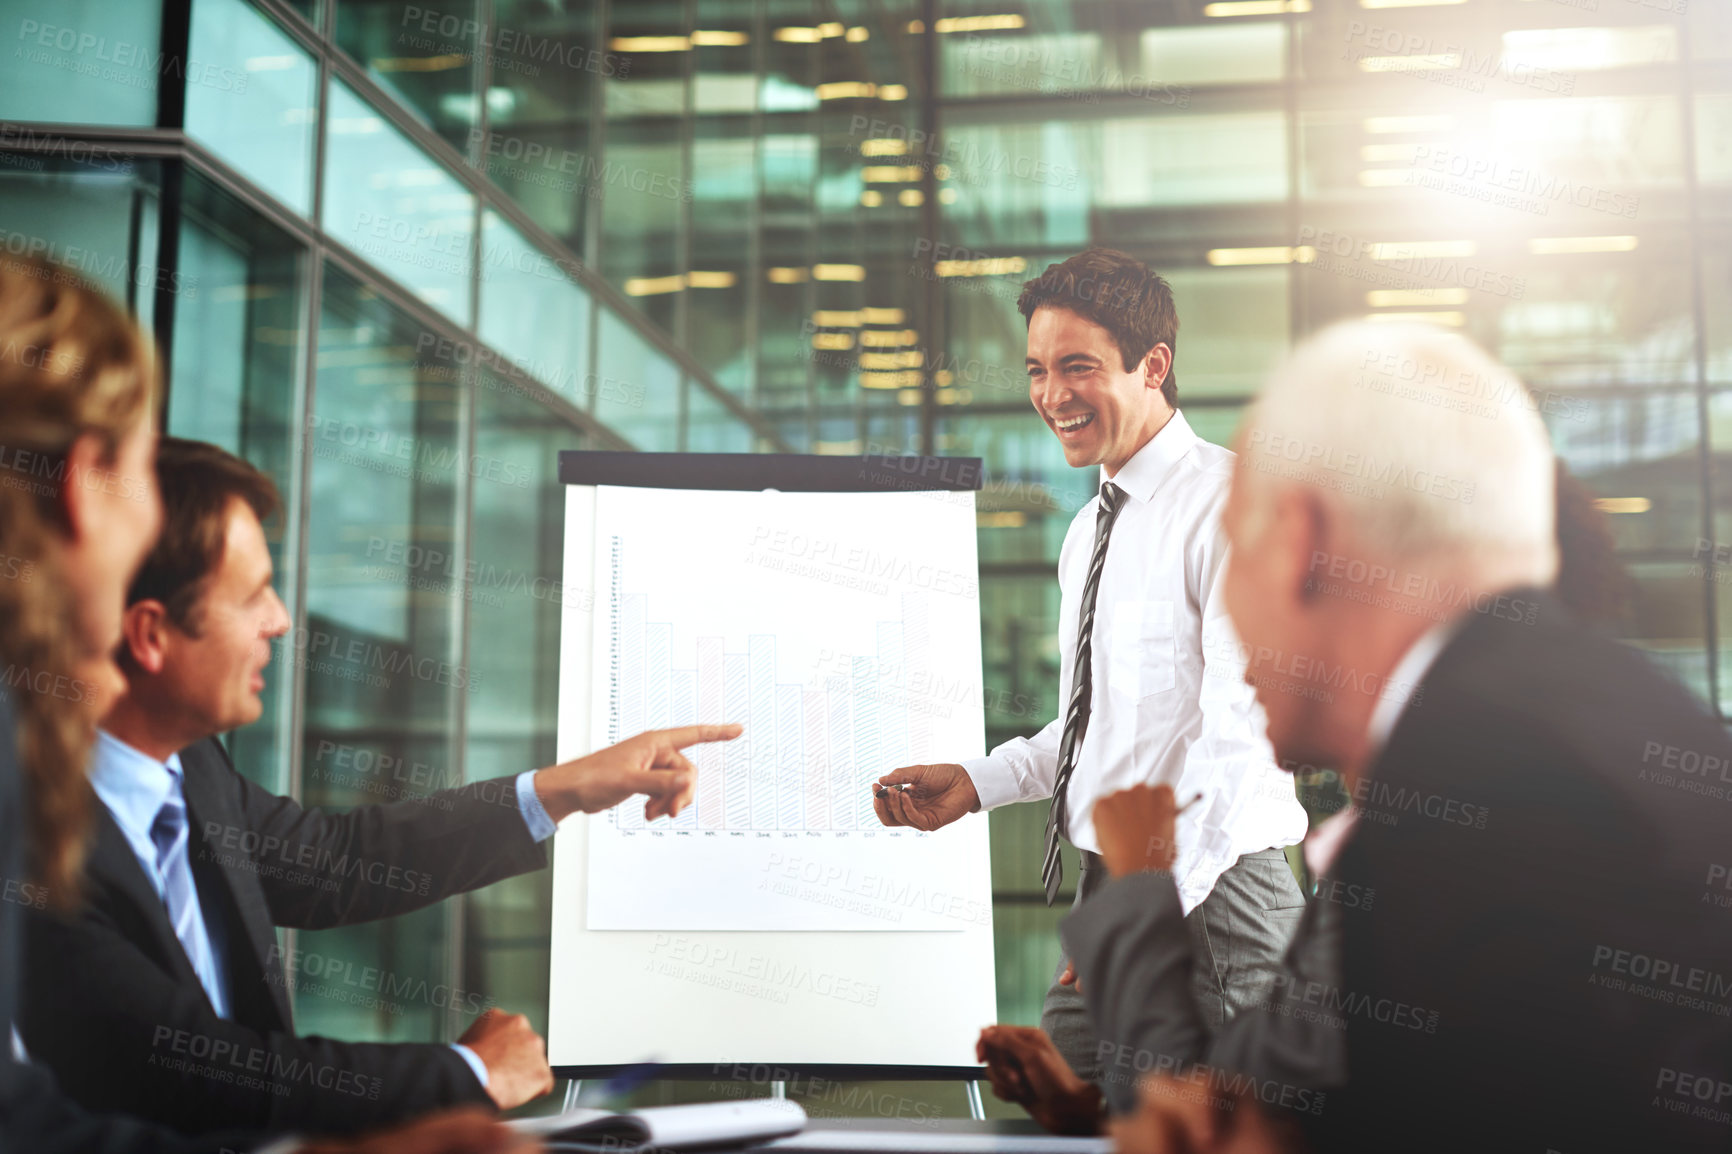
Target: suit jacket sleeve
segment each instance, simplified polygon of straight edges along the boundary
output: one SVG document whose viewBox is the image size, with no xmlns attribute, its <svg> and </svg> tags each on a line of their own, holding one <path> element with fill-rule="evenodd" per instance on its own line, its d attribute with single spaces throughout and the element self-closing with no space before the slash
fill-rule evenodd
<svg viewBox="0 0 1732 1154">
<path fill-rule="evenodd" d="M 20 1029 L 32 1054 L 56 1071 L 69 1092 L 88 1109 L 146 1116 L 192 1134 L 230 1128 L 263 1132 L 347 1133 L 384 1126 L 439 1107 L 491 1101 L 464 1059 L 446 1045 L 431 1043 L 350 1043 L 252 1027 L 217 1017 L 200 987 L 164 969 L 105 912 L 101 894 L 93 894 L 91 903 L 72 917 L 32 910 L 26 940 L 27 968 L 33 984 L 52 988 L 21 1006 Z"/>
<path fill-rule="evenodd" d="M 259 1147 L 263 1141 L 254 1135 L 232 1134 L 191 1137 L 122 1116 L 105 1116 L 85 1112 L 61 1091 L 50 1072 L 33 1064 L 16 1062 L 0 1056 L 0 1151 L 33 1154 L 234 1154 Z"/>
<path fill-rule="evenodd" d="M 494 779 L 391 804 L 366 805 L 341 813 L 306 807 L 254 785 L 230 768 L 224 786 L 234 791 L 232 810 L 242 815 L 236 829 L 208 820 L 202 830 L 206 847 L 221 861 L 226 854 L 253 857 L 276 926 L 319 929 L 397 916 L 547 864 L 546 848 L 531 837 L 518 806 L 514 778 Z"/>
<path fill-rule="evenodd" d="M 1337 981 L 1339 937 L 1335 910 L 1312 903 L 1264 1004 L 1246 1008 L 1212 1036 L 1191 994 L 1192 944 L 1177 890 L 1169 874 L 1145 872 L 1115 880 L 1065 918 L 1060 929 L 1067 957 L 1072 958 L 1101 1048 L 1103 1089 L 1115 1114 L 1135 1109 L 1138 1077 L 1147 1074 L 1187 1075 L 1223 1092 L 1248 1091 L 1266 1104 L 1311 1114 L 1321 1109 L 1325 1090 L 1341 1085 L 1345 1076 L 1345 1042 L 1340 1031 L 1309 1016 L 1280 1013 L 1287 994 L 1313 981 Z"/>
</svg>

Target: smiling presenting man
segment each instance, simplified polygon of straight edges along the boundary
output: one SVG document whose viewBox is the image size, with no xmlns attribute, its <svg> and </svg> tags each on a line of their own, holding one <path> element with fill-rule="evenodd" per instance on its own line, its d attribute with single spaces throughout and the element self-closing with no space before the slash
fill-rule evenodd
<svg viewBox="0 0 1732 1154">
<path fill-rule="evenodd" d="M 1302 839 L 1307 824 L 1290 779 L 1277 768 L 1219 591 L 1226 549 L 1219 521 L 1231 478 L 1233 454 L 1198 437 L 1175 406 L 1174 351 L 1178 321 L 1168 283 L 1121 251 L 1091 248 L 1026 283 L 1017 304 L 1028 325 L 1027 358 L 1031 401 L 1075 468 L 1099 469 L 1099 489 L 1071 524 L 1060 554 L 1061 715 L 1031 738 L 1017 738 L 968 763 L 904 767 L 884 776 L 875 806 L 884 824 L 935 829 L 979 809 L 1051 797 L 1041 872 L 1049 905 L 1063 884 L 1058 839 L 1066 836 L 1083 851 L 1075 901 L 1083 903 L 1106 882 L 1091 818 L 1096 799 L 1140 783 L 1166 783 L 1191 804 L 1179 818 L 1176 878 L 1197 952 L 1193 986 L 1204 1020 L 1218 1027 L 1268 983 L 1305 902 L 1281 849 Z M 1134 1064 L 1101 1054 L 1062 959 L 1043 1014 L 1042 1027 L 1079 1077 L 1134 1076 Z M 1038 1031 L 996 1026 L 982 1035 L 981 1057 L 997 1070 L 1050 1068 L 1051 1047 Z M 1090 1119 L 1041 1119 L 1058 1128 L 1089 1128 Z"/>
</svg>

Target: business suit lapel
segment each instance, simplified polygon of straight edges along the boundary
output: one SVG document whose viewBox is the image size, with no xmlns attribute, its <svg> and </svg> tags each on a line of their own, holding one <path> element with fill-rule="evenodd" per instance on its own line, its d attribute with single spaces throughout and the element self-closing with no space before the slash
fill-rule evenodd
<svg viewBox="0 0 1732 1154">
<path fill-rule="evenodd" d="M 272 917 L 256 872 L 243 866 L 253 863 L 252 854 L 207 842 L 204 831 L 208 825 L 219 830 L 246 830 L 242 816 L 233 802 L 227 779 L 234 771 L 224 756 L 211 748 L 214 738 L 183 750 L 180 755 L 185 775 L 185 797 L 192 826 L 195 866 L 201 877 L 201 895 L 211 887 L 222 892 L 210 894 L 211 904 L 225 908 L 241 932 L 230 934 L 228 968 L 238 1018 L 249 1019 L 242 1006 L 250 1005 L 275 1016 L 274 1028 L 292 1031 L 292 1008 Z"/>
<path fill-rule="evenodd" d="M 152 954 L 181 982 L 202 991 L 204 987 L 173 928 L 165 906 L 144 868 L 106 806 L 98 802 L 95 806 L 96 815 L 94 840 L 86 863 L 86 873 L 91 885 L 93 903 L 107 910 L 130 940 Z"/>
</svg>

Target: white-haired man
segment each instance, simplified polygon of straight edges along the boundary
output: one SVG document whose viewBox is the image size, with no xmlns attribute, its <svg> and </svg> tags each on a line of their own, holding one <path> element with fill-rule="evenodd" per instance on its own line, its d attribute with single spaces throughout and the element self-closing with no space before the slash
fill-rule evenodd
<svg viewBox="0 0 1732 1154">
<path fill-rule="evenodd" d="M 1462 337 L 1423 328 L 1352 325 L 1329 329 L 1294 352 L 1246 415 L 1225 526 L 1232 547 L 1224 592 L 1282 765 L 1338 772 L 1351 804 L 1311 833 L 1304 850 L 1322 882 L 1265 1002 L 1209 1038 L 1185 993 L 1190 951 L 1171 878 L 1172 793 L 1140 786 L 1100 801 L 1095 821 L 1113 883 L 1061 927 L 1098 1029 L 1139 1067 L 1183 1076 L 1146 1082 L 1140 1112 L 1117 1126 L 1122 1150 L 1275 1149 L 1296 1140 L 1324 1150 L 1547 1149 L 1725 1149 L 1732 1096 L 1732 919 L 1703 895 L 1732 841 L 1732 791 L 1710 780 L 1713 765 L 1732 782 L 1732 745 L 1719 721 L 1637 652 L 1580 627 L 1545 589 L 1555 578 L 1554 461 L 1535 401 L 1511 374 Z"/>
</svg>

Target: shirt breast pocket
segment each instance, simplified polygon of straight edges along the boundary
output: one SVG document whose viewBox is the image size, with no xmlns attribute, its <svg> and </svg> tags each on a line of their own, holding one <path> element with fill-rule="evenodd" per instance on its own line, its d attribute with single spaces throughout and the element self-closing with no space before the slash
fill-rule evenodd
<svg viewBox="0 0 1732 1154">
<path fill-rule="evenodd" d="M 1109 671 L 1113 692 L 1135 701 L 1173 690 L 1176 684 L 1176 606 L 1172 600 L 1126 600 L 1113 606 L 1112 643 Z"/>
</svg>

